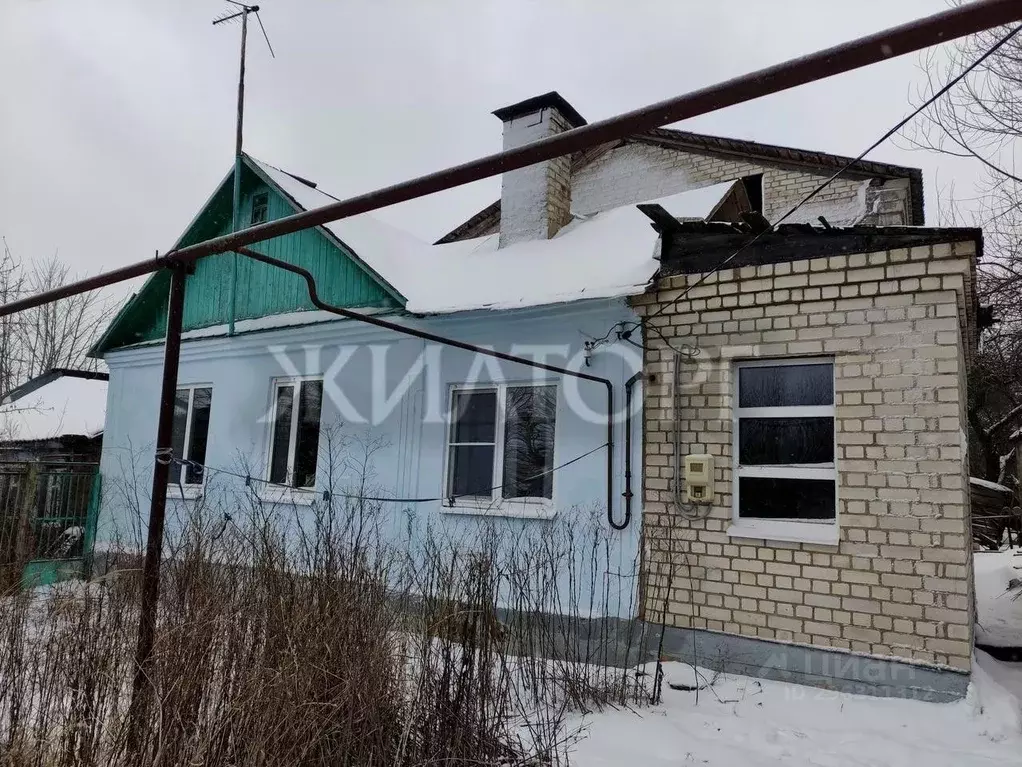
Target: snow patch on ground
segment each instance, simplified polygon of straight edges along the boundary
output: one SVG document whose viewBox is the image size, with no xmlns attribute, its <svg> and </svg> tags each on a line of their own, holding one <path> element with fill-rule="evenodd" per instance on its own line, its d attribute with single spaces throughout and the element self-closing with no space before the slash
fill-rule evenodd
<svg viewBox="0 0 1022 767">
<path fill-rule="evenodd" d="M 977 644 L 995 647 L 1022 647 L 1022 595 L 1022 588 L 1009 588 L 1012 581 L 1022 581 L 1022 549 L 1013 549 L 1000 552 L 975 552 L 974 557 L 974 570 L 977 611 L 977 621 L 975 629 L 975 640 Z"/>
<path fill-rule="evenodd" d="M 577 744 L 572 763 L 581 767 L 662 767 L 686 764 L 735 765 L 825 765 L 829 767 L 893 766 L 956 767 L 1020 764 L 1022 752 L 1018 699 L 999 682 L 998 662 L 984 655 L 965 700 L 950 705 L 849 695 L 796 685 L 737 676 L 718 676 L 714 684 L 697 692 L 673 690 L 666 681 L 694 681 L 697 675 L 684 664 L 666 664 L 662 705 L 637 711 L 609 711 L 586 718 L 587 736 Z M 714 679 L 714 672 L 700 669 L 699 678 Z"/>
</svg>

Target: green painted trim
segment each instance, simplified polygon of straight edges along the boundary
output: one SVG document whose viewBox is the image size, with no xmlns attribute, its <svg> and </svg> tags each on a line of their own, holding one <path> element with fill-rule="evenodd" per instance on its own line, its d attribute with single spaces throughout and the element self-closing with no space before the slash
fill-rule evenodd
<svg viewBox="0 0 1022 767">
<path fill-rule="evenodd" d="M 83 559 L 84 573 L 87 578 L 91 572 L 101 499 L 102 474 L 96 469 L 90 493 L 90 498 L 87 510 L 85 529 L 83 539 Z"/>
<path fill-rule="evenodd" d="M 408 300 L 381 275 L 358 256 L 356 251 L 324 226 L 317 226 L 316 228 L 351 260 L 360 266 L 370 277 L 384 288 L 399 304 L 404 305 Z M 295 213 L 306 211 L 296 201 L 268 177 L 248 155 L 244 155 L 245 165 L 269 186 L 274 189 L 286 200 L 290 203 Z M 323 192 L 328 198 L 333 196 Z"/>
<path fill-rule="evenodd" d="M 235 254 L 220 254 L 198 261 L 195 274 L 189 277 L 203 296 L 198 305 L 186 299 L 185 330 L 191 330 L 226 323 L 230 334 L 236 321 L 313 308 L 293 295 L 290 284 L 276 286 L 303 304 L 299 308 L 278 312 L 270 300 L 265 312 L 251 293 L 254 279 L 264 280 L 252 266 Z M 306 253 L 318 266 L 318 278 L 342 293 L 353 289 L 351 306 L 401 309 L 407 300 L 361 259 L 355 251 L 324 227 L 315 228 L 268 241 L 266 247 L 284 248 L 295 259 Z M 305 210 L 246 155 L 242 155 L 242 165 L 252 174 L 247 181 L 244 170 L 239 174 L 233 169 L 227 174 L 175 244 L 174 249 L 234 229 L 233 217 L 243 220 L 240 208 L 236 212 L 230 188 L 237 177 L 241 180 L 243 200 L 252 193 L 252 183 L 268 188 L 278 201 L 275 218 Z M 167 276 L 162 272 L 150 276 L 140 291 L 130 298 L 88 353 L 99 358 L 112 349 L 160 340 L 164 334 Z M 228 264 L 212 266 L 216 259 L 232 257 L 229 275 L 217 275 L 217 271 Z M 229 305 L 229 315 L 211 322 L 215 306 Z M 342 258 L 346 264 L 337 271 L 330 265 L 335 256 Z M 233 295 L 223 295 L 215 285 L 225 286 Z M 245 306 L 239 305 L 243 293 Z"/>
</svg>

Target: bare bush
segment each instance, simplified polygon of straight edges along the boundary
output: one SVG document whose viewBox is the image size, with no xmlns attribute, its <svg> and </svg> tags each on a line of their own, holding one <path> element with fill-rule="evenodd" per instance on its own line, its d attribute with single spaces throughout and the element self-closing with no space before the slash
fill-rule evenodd
<svg viewBox="0 0 1022 767">
<path fill-rule="evenodd" d="M 487 521 L 458 537 L 434 526 L 414 527 L 399 544 L 389 533 L 399 521 L 385 505 L 339 488 L 309 507 L 268 506 L 254 497 L 212 492 L 181 511 L 168 536 L 148 707 L 138 753 L 127 753 L 128 712 L 138 603 L 137 550 L 107 551 L 123 568 L 95 581 L 10 595 L 0 604 L 0 765 L 69 765 L 514 765 L 563 763 L 578 732 L 576 713 L 643 702 L 647 694 L 635 675 L 617 664 L 639 640 L 635 624 L 601 619 L 628 607 L 630 589 L 617 589 L 614 540 L 593 515 L 579 514 L 539 527 Z"/>
</svg>

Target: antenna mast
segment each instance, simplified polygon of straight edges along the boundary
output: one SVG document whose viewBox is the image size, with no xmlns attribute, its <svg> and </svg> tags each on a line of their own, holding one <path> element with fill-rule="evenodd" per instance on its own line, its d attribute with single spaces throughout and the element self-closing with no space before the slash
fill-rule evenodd
<svg viewBox="0 0 1022 767">
<path fill-rule="evenodd" d="M 233 179 L 232 229 L 235 233 L 241 229 L 241 177 L 243 161 L 243 133 L 247 27 L 249 13 L 255 15 L 271 55 L 275 56 L 259 14 L 260 7 L 256 5 L 249 5 L 233 0 L 225 1 L 241 9 L 237 11 L 232 11 L 219 17 L 212 22 L 214 26 L 241 19 L 241 37 L 236 120 L 235 161 Z M 236 289 L 238 265 L 238 255 L 234 252 L 232 260 L 228 323 L 228 335 L 233 336 L 235 331 L 236 303 Z"/>
</svg>

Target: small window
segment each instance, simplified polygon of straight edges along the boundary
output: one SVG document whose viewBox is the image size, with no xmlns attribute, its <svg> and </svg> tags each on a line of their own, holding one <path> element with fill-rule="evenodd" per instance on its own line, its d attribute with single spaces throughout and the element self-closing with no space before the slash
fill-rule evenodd
<svg viewBox="0 0 1022 767">
<path fill-rule="evenodd" d="M 836 518 L 836 484 L 834 406 L 834 371 L 832 361 L 799 361 L 739 363 L 736 370 L 735 449 L 735 507 L 738 520 L 772 520 L 810 522 L 834 522 Z"/>
<path fill-rule="evenodd" d="M 446 491 L 450 503 L 457 505 L 459 499 L 474 499 L 487 504 L 504 500 L 535 501 L 553 500 L 553 462 L 557 393 L 555 385 L 502 385 L 489 388 L 458 389 L 453 392 L 448 447 L 448 472 Z"/>
<path fill-rule="evenodd" d="M 194 463 L 186 463 L 182 473 L 182 464 L 175 462 L 170 465 L 170 480 L 171 485 L 202 486 L 204 479 L 204 471 L 203 466 L 206 456 L 212 392 L 212 388 L 208 386 L 189 386 L 176 391 L 172 437 L 173 457 Z"/>
<path fill-rule="evenodd" d="M 268 192 L 262 192 L 254 195 L 252 199 L 252 207 L 250 224 L 254 225 L 266 222 L 268 219 Z"/>
<path fill-rule="evenodd" d="M 279 381 L 274 388 L 274 401 L 268 478 L 271 483 L 306 489 L 315 488 L 317 467 L 323 387 L 323 380 L 313 379 Z"/>
</svg>

